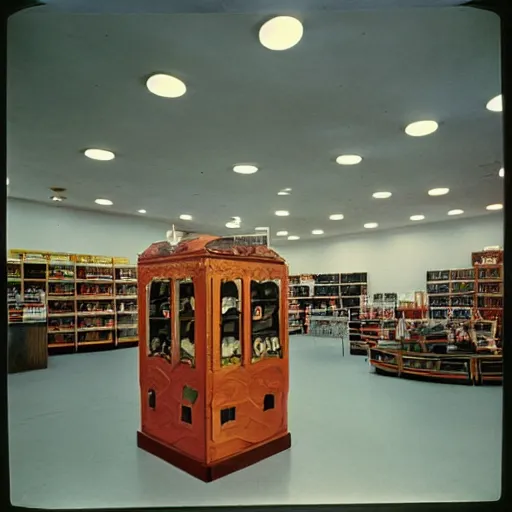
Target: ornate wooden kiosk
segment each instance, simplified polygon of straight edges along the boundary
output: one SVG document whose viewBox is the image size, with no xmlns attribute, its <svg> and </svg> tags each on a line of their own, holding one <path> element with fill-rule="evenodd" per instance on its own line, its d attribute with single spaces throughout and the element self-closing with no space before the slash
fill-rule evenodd
<svg viewBox="0 0 512 512">
<path fill-rule="evenodd" d="M 138 433 L 138 446 L 204 481 L 212 481 L 289 448 L 292 444 L 287 424 L 287 405 L 289 381 L 288 368 L 287 297 L 288 275 L 286 261 L 265 245 L 251 245 L 244 237 L 222 238 L 210 236 L 198 236 L 173 245 L 166 241 L 153 244 L 139 256 L 138 268 L 139 300 L 139 352 L 141 407 L 141 429 Z"/>
</svg>

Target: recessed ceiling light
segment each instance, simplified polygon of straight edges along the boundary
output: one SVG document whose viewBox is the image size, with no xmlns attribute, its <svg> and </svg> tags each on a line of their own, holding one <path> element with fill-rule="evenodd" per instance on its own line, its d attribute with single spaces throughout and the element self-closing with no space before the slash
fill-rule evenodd
<svg viewBox="0 0 512 512">
<path fill-rule="evenodd" d="M 428 193 L 431 196 L 440 196 L 445 195 L 449 193 L 449 188 L 436 188 L 429 190 Z"/>
<path fill-rule="evenodd" d="M 290 237 L 289 235 L 287 239 L 290 240 L 299 240 L 300 238 L 300 236 L 291 235 Z"/>
<path fill-rule="evenodd" d="M 227 228 L 233 229 L 240 228 L 240 222 L 234 221 L 230 221 L 225 224 Z"/>
<path fill-rule="evenodd" d="M 138 212 L 139 213 L 143 214 L 147 213 L 145 209 L 139 209 Z"/>
<path fill-rule="evenodd" d="M 100 199 L 102 198 L 94 200 L 96 201 L 94 202 L 99 205 L 109 206 L 113 205 L 113 202 L 111 200 L 105 199 Z"/>
<path fill-rule="evenodd" d="M 491 111 L 496 112 L 502 112 L 502 96 L 501 94 L 493 98 L 487 103 L 486 108 Z"/>
<path fill-rule="evenodd" d="M 391 197 L 393 193 L 389 192 L 376 192 L 372 195 L 374 199 L 375 198 L 380 199 L 385 199 Z"/>
<path fill-rule="evenodd" d="M 425 121 L 420 121 L 409 124 L 405 129 L 405 133 L 411 136 L 417 137 L 426 136 L 431 134 L 435 132 L 438 128 L 438 123 L 434 121 L 430 120 L 423 120 Z"/>
<path fill-rule="evenodd" d="M 6 179 L 6 184 L 8 187 L 10 182 L 8 176 Z"/>
<path fill-rule="evenodd" d="M 284 210 L 279 210 L 275 212 L 275 215 L 278 216 L 289 216 L 289 212 Z"/>
<path fill-rule="evenodd" d="M 342 214 L 333 214 L 329 216 L 330 221 L 331 220 L 342 220 L 344 219 L 344 215 Z"/>
<path fill-rule="evenodd" d="M 378 227 L 378 223 L 372 222 L 370 223 L 368 223 L 364 224 L 364 228 L 371 229 L 377 228 Z"/>
<path fill-rule="evenodd" d="M 276 234 L 276 236 L 286 236 L 288 235 L 288 231 L 278 231 Z"/>
<path fill-rule="evenodd" d="M 191 215 L 187 214 L 182 214 L 178 217 L 182 220 L 192 220 L 193 217 Z"/>
<path fill-rule="evenodd" d="M 465 212 L 461 209 L 455 209 L 448 211 L 447 215 L 448 214 L 450 216 L 460 215 L 464 213 Z"/>
<path fill-rule="evenodd" d="M 168 98 L 177 98 L 183 96 L 186 92 L 186 86 L 184 82 L 177 78 L 166 74 L 154 74 L 147 80 L 146 85 L 150 92 L 158 96 Z"/>
<path fill-rule="evenodd" d="M 420 221 L 425 219 L 425 216 L 423 215 L 412 215 L 410 218 L 410 220 L 415 221 Z"/>
<path fill-rule="evenodd" d="M 277 195 L 283 196 L 287 196 L 291 194 L 290 193 L 288 190 L 283 190 L 279 191 Z"/>
<path fill-rule="evenodd" d="M 504 178 L 505 172 L 504 168 L 502 168 L 500 169 L 498 174 L 500 178 Z"/>
<path fill-rule="evenodd" d="M 257 227 L 256 226 L 255 231 L 265 231 L 269 228 L 265 227 Z"/>
<path fill-rule="evenodd" d="M 303 27 L 301 22 L 295 18 L 288 16 L 279 16 L 271 19 L 262 25 L 259 31 L 259 39 L 261 44 L 268 49 L 278 51 L 286 50 L 293 47 L 301 40 L 303 33 Z"/>
<path fill-rule="evenodd" d="M 282 189 L 287 192 L 291 192 L 292 190 L 292 188 L 284 188 L 286 189 Z"/>
<path fill-rule="evenodd" d="M 500 210 L 503 209 L 503 205 L 501 204 L 491 204 L 486 207 L 486 209 L 492 211 L 496 210 Z"/>
<path fill-rule="evenodd" d="M 362 161 L 362 157 L 358 155 L 341 155 L 336 158 L 336 162 L 340 165 L 354 165 L 358 164 Z"/>
<path fill-rule="evenodd" d="M 314 229 L 316 230 L 312 230 L 312 234 L 315 235 L 320 235 L 324 234 L 324 231 L 320 229 Z"/>
<path fill-rule="evenodd" d="M 50 199 L 55 202 L 62 202 L 65 198 L 62 196 L 61 196 L 53 195 L 55 196 L 51 196 Z"/>
<path fill-rule="evenodd" d="M 238 164 L 233 167 L 233 171 L 236 173 L 241 174 L 248 175 L 256 173 L 258 171 L 258 167 L 254 166 L 255 165 L 242 164 Z"/>
<path fill-rule="evenodd" d="M 89 158 L 95 160 L 103 161 L 107 161 L 111 160 L 115 158 L 115 154 L 112 152 L 107 150 L 99 149 L 94 149 L 90 148 L 92 149 L 87 149 L 84 151 L 84 155 Z"/>
</svg>

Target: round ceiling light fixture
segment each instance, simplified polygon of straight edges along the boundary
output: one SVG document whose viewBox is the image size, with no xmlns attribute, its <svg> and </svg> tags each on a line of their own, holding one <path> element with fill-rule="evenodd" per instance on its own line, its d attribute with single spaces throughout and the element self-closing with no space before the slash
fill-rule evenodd
<svg viewBox="0 0 512 512">
<path fill-rule="evenodd" d="M 372 196 L 373 198 L 380 199 L 386 199 L 392 196 L 392 193 L 390 192 L 375 192 Z"/>
<path fill-rule="evenodd" d="M 96 199 L 95 202 L 96 204 L 104 206 L 109 206 L 113 205 L 113 202 L 111 200 L 99 198 L 100 199 Z"/>
<path fill-rule="evenodd" d="M 277 194 L 277 195 L 282 196 L 286 196 L 290 195 L 290 191 L 288 189 L 284 189 L 280 191 Z"/>
<path fill-rule="evenodd" d="M 316 230 L 312 230 L 312 234 L 315 235 L 320 235 L 324 234 L 324 231 L 320 229 L 314 229 Z"/>
<path fill-rule="evenodd" d="M 303 25 L 298 19 L 288 16 L 277 16 L 264 23 L 260 28 L 259 33 L 259 39 L 261 44 L 267 49 L 277 51 L 281 51 L 289 49 L 299 43 L 303 35 Z"/>
<path fill-rule="evenodd" d="M 138 213 L 142 214 L 146 214 L 148 212 L 144 209 L 140 209 L 139 208 Z"/>
<path fill-rule="evenodd" d="M 331 214 L 329 217 L 330 220 L 342 220 L 344 219 L 344 215 L 342 214 Z"/>
<path fill-rule="evenodd" d="M 276 236 L 286 236 L 288 235 L 288 231 L 278 231 L 276 234 Z"/>
<path fill-rule="evenodd" d="M 8 177 L 6 179 L 6 185 L 9 186 L 10 181 Z"/>
<path fill-rule="evenodd" d="M 184 82 L 177 78 L 166 74 L 155 74 L 147 79 L 146 86 L 150 92 L 158 96 L 168 98 L 177 98 L 183 96 L 186 92 L 187 88 Z"/>
<path fill-rule="evenodd" d="M 362 160 L 362 157 L 358 155 L 341 155 L 336 158 L 336 162 L 340 165 L 355 165 L 359 164 Z"/>
<path fill-rule="evenodd" d="M 300 238 L 300 236 L 292 235 L 290 237 L 289 235 L 287 239 L 290 240 L 299 240 Z"/>
<path fill-rule="evenodd" d="M 227 227 L 231 229 L 236 229 L 241 227 L 241 218 L 236 216 L 234 217 L 232 217 L 230 221 L 225 224 L 226 226 Z"/>
<path fill-rule="evenodd" d="M 501 168 L 500 169 L 498 175 L 500 178 L 504 178 L 505 174 L 505 171 L 503 167 Z"/>
<path fill-rule="evenodd" d="M 449 193 L 449 188 L 435 188 L 428 191 L 428 195 L 433 196 L 440 196 L 445 195 Z"/>
<path fill-rule="evenodd" d="M 279 210 L 275 212 L 276 217 L 277 216 L 281 216 L 281 217 L 285 216 L 289 216 L 289 212 L 284 210 Z"/>
<path fill-rule="evenodd" d="M 450 216 L 454 216 L 463 214 L 465 212 L 461 209 L 455 209 L 448 211 L 447 215 L 448 214 Z"/>
<path fill-rule="evenodd" d="M 236 173 L 246 175 L 250 175 L 255 173 L 258 172 L 258 167 L 254 165 L 246 164 L 238 164 L 233 167 L 233 171 Z"/>
<path fill-rule="evenodd" d="M 503 209 L 503 205 L 498 203 L 499 204 L 492 204 L 487 206 L 486 209 L 490 211 L 494 211 L 501 210 Z"/>
<path fill-rule="evenodd" d="M 486 106 L 487 109 L 494 112 L 502 112 L 503 107 L 502 104 L 502 95 L 500 94 L 500 95 L 496 96 L 490 100 L 488 102 Z"/>
<path fill-rule="evenodd" d="M 268 228 L 266 227 L 257 227 L 256 226 L 255 231 L 267 231 Z"/>
<path fill-rule="evenodd" d="M 364 224 L 364 228 L 369 229 L 374 229 L 378 227 L 378 223 L 374 222 L 372 222 Z"/>
<path fill-rule="evenodd" d="M 427 120 L 422 121 L 414 122 L 408 125 L 405 129 L 405 133 L 410 136 L 416 137 L 420 137 L 429 135 L 438 130 L 438 125 L 437 121 Z"/>
<path fill-rule="evenodd" d="M 184 220 L 189 221 L 193 219 L 192 215 L 188 214 L 182 214 L 178 217 L 182 220 Z"/>
<path fill-rule="evenodd" d="M 66 198 L 64 196 L 54 195 L 55 196 L 51 196 L 50 199 L 55 202 L 61 202 L 65 200 Z"/>
<path fill-rule="evenodd" d="M 101 161 L 107 161 L 115 159 L 115 154 L 108 150 L 93 148 L 84 150 L 84 155 L 91 159 Z"/>
<path fill-rule="evenodd" d="M 418 215 L 412 215 L 410 218 L 411 221 L 420 221 L 425 219 L 425 216 L 420 214 Z"/>
</svg>

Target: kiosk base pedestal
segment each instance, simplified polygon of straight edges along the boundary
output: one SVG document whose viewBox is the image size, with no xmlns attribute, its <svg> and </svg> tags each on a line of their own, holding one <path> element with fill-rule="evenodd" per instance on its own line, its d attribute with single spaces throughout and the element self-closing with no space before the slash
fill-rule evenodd
<svg viewBox="0 0 512 512">
<path fill-rule="evenodd" d="M 163 444 L 138 430 L 137 435 L 137 443 L 138 447 L 160 458 L 199 479 L 205 482 L 209 482 L 220 478 L 256 463 L 264 459 L 291 448 L 291 434 L 288 433 L 281 437 L 262 445 L 232 457 L 209 464 L 202 463 L 170 447 Z"/>
</svg>

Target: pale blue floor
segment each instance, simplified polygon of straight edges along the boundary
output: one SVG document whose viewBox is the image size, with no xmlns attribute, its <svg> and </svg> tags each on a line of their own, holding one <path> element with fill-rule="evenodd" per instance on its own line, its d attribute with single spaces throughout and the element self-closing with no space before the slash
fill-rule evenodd
<svg viewBox="0 0 512 512">
<path fill-rule="evenodd" d="M 53 357 L 47 370 L 9 376 L 10 443 L 12 503 L 19 506 L 50 508 L 292 504 L 494 500 L 499 498 L 501 471 L 501 387 L 469 387 L 400 380 L 371 374 L 364 357 L 348 356 L 342 359 L 340 341 L 293 336 L 291 340 L 291 390 L 289 406 L 289 422 L 293 445 L 291 450 L 215 482 L 205 484 L 137 448 L 135 437 L 139 422 L 136 349 Z"/>
</svg>

